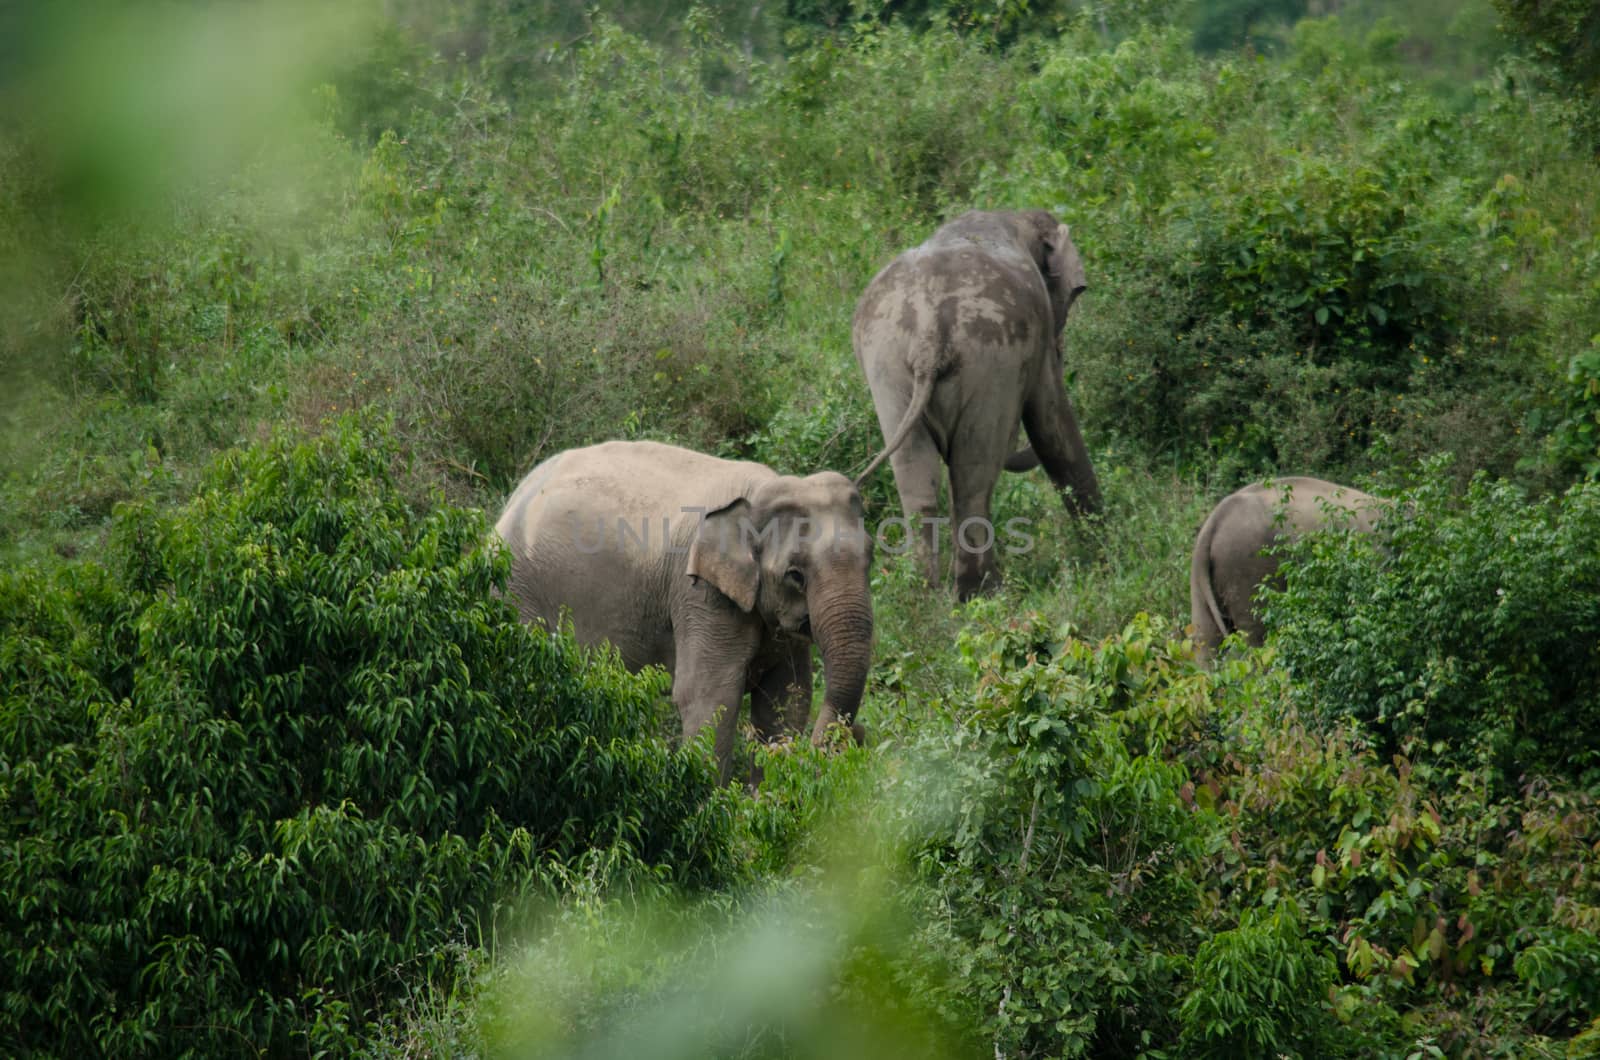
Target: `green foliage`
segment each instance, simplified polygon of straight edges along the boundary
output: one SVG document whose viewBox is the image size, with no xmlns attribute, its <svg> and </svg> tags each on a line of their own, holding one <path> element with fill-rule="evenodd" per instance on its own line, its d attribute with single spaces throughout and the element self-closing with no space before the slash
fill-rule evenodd
<svg viewBox="0 0 1600 1060">
<path fill-rule="evenodd" d="M 1056 634 L 1038 617 L 977 604 L 960 649 L 978 681 L 952 689 L 931 723 L 838 759 L 801 749 L 766 755 L 766 783 L 743 807 L 747 826 L 793 867 L 763 888 L 686 905 L 607 893 L 586 875 L 568 875 L 568 898 L 542 924 L 525 960 L 496 964 L 469 1033 L 527 1052 L 625 1051 L 632 1055 L 811 1055 L 817 1049 L 882 1049 L 880 1034 L 900 1035 L 921 1053 L 1080 1055 L 1552 1055 L 1593 1009 L 1592 940 L 1600 894 L 1591 851 L 1600 827 L 1593 796 L 1537 783 L 1516 796 L 1492 796 L 1481 774 L 1440 772 L 1399 757 L 1382 763 L 1350 728 L 1310 729 L 1296 718 L 1285 673 L 1268 651 L 1231 659 L 1209 673 L 1144 617 L 1098 644 Z M 442 1036 L 428 1006 L 396 1036 Z"/>
<path fill-rule="evenodd" d="M 866 748 L 854 746 L 821 750 L 802 740 L 754 748 L 753 775 L 760 778 L 759 786 L 740 807 L 740 822 L 749 839 L 748 847 L 761 860 L 752 869 L 761 878 L 778 878 L 796 864 L 823 860 L 837 852 L 837 847 L 850 840 L 860 840 L 868 823 L 857 817 L 874 793 L 879 779 L 871 752 Z"/>
<path fill-rule="evenodd" d="M 1556 134 L 1561 112 L 1488 87 L 1472 115 L 1444 109 L 1406 79 L 1409 37 L 1361 31 L 1381 4 L 1299 27 L 1282 64 L 1196 57 L 1182 32 L 1134 28 L 1172 14 L 1138 2 L 1074 13 L 1060 34 L 1023 22 L 1014 47 L 996 50 L 984 32 L 869 18 L 845 32 L 796 35 L 780 61 L 772 34 L 715 5 L 652 19 L 626 6 L 602 14 L 502 1 L 400 10 L 399 20 L 365 27 L 346 64 L 316 65 L 317 87 L 259 113 L 294 115 L 294 137 L 261 134 L 276 162 L 233 144 L 209 183 L 165 186 L 151 201 L 181 205 L 82 224 L 70 184 L 47 163 L 58 146 L 48 129 L 28 125 L 4 141 L 0 164 L 19 205 L 0 213 L 0 242 L 20 283 L 4 342 L 34 369 L 17 402 L 1 534 L 32 550 L 81 547 L 117 501 L 150 493 L 143 453 L 157 452 L 159 496 L 180 497 L 210 451 L 252 437 L 260 420 L 312 427 L 345 407 L 380 406 L 420 455 L 415 476 L 487 507 L 543 454 L 608 437 L 649 436 L 780 463 L 859 466 L 878 444 L 847 343 L 849 308 L 874 271 L 953 212 L 972 206 L 1050 205 L 1073 224 L 1092 284 L 1068 329 L 1069 362 L 1087 433 L 1133 454 L 1223 468 L 1228 481 L 1278 466 L 1367 469 L 1387 456 L 1455 449 L 1466 463 L 1553 477 L 1572 473 L 1568 459 L 1527 460 L 1561 412 L 1572 337 L 1594 335 L 1591 196 Z M 42 420 L 74 424 L 69 438 L 40 437 Z M 1056 19 L 1067 11 L 1033 4 L 1028 18 Z M 175 151 L 203 152 L 164 124 Z"/>
<path fill-rule="evenodd" d="M 1594 543 L 1600 533 L 1600 491 L 1588 484 L 1574 486 L 1558 499 L 1532 502 L 1522 491 L 1479 475 L 1458 501 L 1436 467 L 1419 486 L 1394 494 L 1395 507 L 1379 540 L 1344 534 L 1315 535 L 1295 547 L 1284 593 L 1270 597 L 1265 613 L 1285 663 L 1305 689 L 1306 701 L 1324 716 L 1354 716 L 1382 733 L 1388 744 L 1457 761 L 1491 763 L 1512 784 L 1526 771 L 1562 770 L 1574 777 L 1595 775 L 1600 684 L 1600 596 L 1593 589 L 1600 574 Z"/>
<path fill-rule="evenodd" d="M 1046 194 L 1046 202 L 1067 204 L 1068 217 L 1093 208 L 1113 207 L 1122 212 L 1157 210 L 1168 201 L 1176 185 L 1187 180 L 1189 168 L 1209 164 L 1217 130 L 1205 120 L 1206 92 L 1202 83 L 1191 77 L 1196 62 L 1181 35 L 1171 31 L 1148 30 L 1108 51 L 1080 51 L 1063 47 L 1050 52 L 1035 76 L 1022 85 L 1017 106 L 1026 127 L 1040 132 L 1015 144 L 1015 168 L 996 168 L 989 180 L 1009 183 L 1018 202 L 1029 192 Z"/>
<path fill-rule="evenodd" d="M 522 625 L 499 597 L 508 563 L 484 544 L 487 527 L 478 512 L 413 507 L 395 490 L 393 444 L 380 431 L 349 425 L 314 443 L 280 441 L 221 460 L 193 502 L 170 515 L 135 506 L 118 514 L 104 564 L 64 568 L 55 587 L 26 569 L 5 576 L 3 634 L 4 875 L 5 1037 L 28 1051 L 162 1055 L 329 1047 L 359 1030 L 405 982 L 443 982 L 453 971 L 444 943 L 490 938 L 497 899 L 537 885 L 543 865 L 606 847 L 620 867 L 693 882 L 723 880 L 732 869 L 728 808 L 705 757 L 660 741 L 659 686 Z"/>
<path fill-rule="evenodd" d="M 465 1042 L 467 1055 L 690 1057 L 874 1057 L 909 1051 L 931 1057 L 971 1055 L 963 1029 L 932 1009 L 902 964 L 912 937 L 891 871 L 895 838 L 875 808 L 883 778 L 881 757 L 855 748 L 834 756 L 798 744 L 759 752 L 765 775 L 760 790 L 740 802 L 740 819 L 778 860 L 761 866 L 762 878 L 734 892 L 691 896 L 647 880 L 612 889 L 603 873 L 565 872 L 560 900 L 537 904 L 523 919 L 529 926 L 480 974 L 461 1001 L 443 998 L 417 1006 L 407 1019 L 389 1025 L 367 1056 L 407 1055 L 417 1041 Z"/>
<path fill-rule="evenodd" d="M 1590 123 L 1600 116 L 1591 109 L 1600 104 L 1600 12 L 1583 0 L 1494 0 L 1494 5 L 1502 19 L 1502 26 L 1529 48 L 1537 58 L 1554 66 L 1568 90 L 1591 108 Z"/>
<path fill-rule="evenodd" d="M 1559 419 L 1547 438 L 1545 458 L 1564 472 L 1592 481 L 1600 479 L 1600 335 L 1595 335 L 1585 349 L 1573 355 L 1567 365 L 1566 381 L 1568 385 Z"/>
<path fill-rule="evenodd" d="M 1202 268 L 1193 280 L 1221 303 L 1217 307 L 1244 321 L 1258 312 L 1286 311 L 1295 322 L 1296 337 L 1312 359 L 1342 358 L 1352 363 L 1341 382 L 1354 388 L 1395 387 L 1409 374 L 1419 340 L 1425 349 L 1442 324 L 1436 291 L 1447 271 L 1434 248 L 1407 224 L 1407 207 L 1423 198 L 1407 181 L 1421 175 L 1398 168 L 1391 154 L 1384 161 L 1348 167 L 1317 158 L 1291 157 L 1282 172 L 1262 178 L 1262 168 L 1224 171 L 1218 190 L 1196 219 Z"/>
<path fill-rule="evenodd" d="M 1176 724 L 1154 726 L 1161 733 L 1187 733 L 1185 704 L 1207 678 L 1166 654 L 1147 619 L 1098 648 L 1070 639 L 1053 658 L 1054 638 L 1031 617 L 1000 622 L 982 635 L 962 635 L 961 649 L 977 681 L 974 697 L 947 732 L 930 726 L 913 750 L 921 766 L 888 792 L 889 804 L 919 807 L 911 862 L 919 882 L 919 950 L 949 977 L 932 979 L 938 1004 L 977 1026 L 1001 1054 L 1095 1055 L 1143 1048 L 1169 1034 L 1176 966 L 1168 948 L 1183 948 L 1201 897 L 1189 872 L 1200 854 L 1200 837 L 1179 797 L 1182 767 L 1155 754 L 1140 753 L 1139 724 L 1119 725 L 1113 713 L 1150 697 L 1154 710 L 1177 709 Z"/>
<path fill-rule="evenodd" d="M 1565 946 L 1575 924 L 1588 922 L 1596 893 L 1586 851 L 1596 832 L 1592 797 L 1535 783 L 1518 796 L 1493 796 L 1482 774 L 1435 770 L 1397 755 L 1384 765 L 1356 734 L 1345 728 L 1307 729 L 1287 705 L 1288 686 L 1281 679 L 1258 708 L 1244 711 L 1240 728 L 1195 756 L 1196 800 L 1217 808 L 1229 831 L 1213 840 L 1210 874 L 1230 908 L 1269 910 L 1288 900 L 1305 914 L 1307 936 L 1325 939 L 1339 965 L 1331 1005 L 1341 1027 L 1326 1029 L 1317 1053 L 1395 1053 L 1403 1040 L 1422 1032 L 1449 1051 L 1538 1052 L 1546 1046 L 1532 1027 L 1559 1037 L 1576 1029 L 1585 986 L 1539 987 L 1510 967 L 1529 947 Z"/>
<path fill-rule="evenodd" d="M 1178 1011 L 1187 1054 L 1198 1056 L 1328 1055 L 1316 1042 L 1326 1020 L 1319 1005 L 1306 1002 L 1328 996 L 1334 979 L 1335 961 L 1306 937 L 1302 916 L 1292 904 L 1284 901 L 1270 911 L 1247 910 L 1238 927 L 1216 934 L 1198 946 L 1194 959 L 1190 990 Z"/>
<path fill-rule="evenodd" d="M 1482 774 L 1435 771 L 1398 756 L 1387 766 L 1348 728 L 1308 729 L 1298 722 L 1286 673 L 1268 651 L 1226 662 L 1211 675 L 1143 618 L 1098 644 L 1054 637 L 1036 619 L 1002 618 L 998 608 L 961 642 L 978 684 L 957 702 L 947 731 L 925 728 L 886 805 L 918 807 L 909 828 L 921 945 L 905 962 L 922 972 L 934 997 L 1006 1052 L 1120 1054 L 1159 1048 L 1177 1055 L 1407 1055 L 1409 1041 L 1460 1051 L 1537 1051 L 1545 1047 L 1532 1026 L 1559 1037 L 1580 1027 L 1592 997 L 1585 927 L 1593 921 L 1600 881 L 1589 864 L 1598 821 L 1592 796 L 1536 783 L 1520 795 L 1495 795 Z"/>
<path fill-rule="evenodd" d="M 859 454 L 873 455 L 884 444 L 869 392 L 853 383 L 854 366 L 841 366 L 809 384 L 807 397 L 797 396 L 775 414 L 762 429 L 742 441 L 761 461 L 786 474 L 809 474 L 813 468 L 836 468 L 843 471 L 856 470 L 867 460 Z M 893 514 L 899 507 L 891 476 L 877 476 L 863 487 L 869 506 L 877 513 Z"/>
<path fill-rule="evenodd" d="M 867 32 L 891 23 L 918 28 L 951 27 L 994 43 L 1013 43 L 1024 30 L 1036 31 L 1062 18 L 1061 8 L 1072 6 L 1055 0 L 784 0 L 783 13 L 793 36 L 819 32 L 837 32 L 846 28 Z"/>
<path fill-rule="evenodd" d="M 483 1036 L 497 1056 L 626 1056 L 660 1060 L 676 1058 L 838 1058 L 857 1060 L 909 1052 L 935 1058 L 973 1055 L 963 1039 L 909 993 L 887 958 L 903 949 L 906 928 L 885 899 L 885 880 L 834 866 L 804 884 L 780 883 L 740 896 L 680 905 L 663 896 L 602 896 L 578 883 L 572 900 L 544 919 L 548 927 L 496 976 L 484 998 Z"/>
</svg>

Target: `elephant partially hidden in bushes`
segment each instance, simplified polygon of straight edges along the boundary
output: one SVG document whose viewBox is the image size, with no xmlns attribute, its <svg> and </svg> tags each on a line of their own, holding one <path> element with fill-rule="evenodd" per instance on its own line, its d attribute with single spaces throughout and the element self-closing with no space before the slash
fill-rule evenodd
<svg viewBox="0 0 1600 1060">
<path fill-rule="evenodd" d="M 1224 498 L 1209 515 L 1199 532 L 1190 561 L 1191 619 L 1197 658 L 1210 659 L 1225 636 L 1240 629 L 1250 644 L 1261 645 L 1265 631 L 1252 599 L 1263 584 L 1279 583 L 1277 546 L 1335 520 L 1363 532 L 1371 532 L 1386 502 L 1358 490 L 1310 477 L 1286 477 L 1250 484 Z"/>
<path fill-rule="evenodd" d="M 846 476 L 826 471 L 803 478 L 779 475 L 758 463 L 730 461 L 654 442 L 610 442 L 558 454 L 540 464 L 518 485 L 495 526 L 513 555 L 509 591 L 523 619 L 552 625 L 568 610 L 580 643 L 611 642 L 631 670 L 657 664 L 672 673 L 672 695 L 687 739 L 714 722 L 716 751 L 725 779 L 729 776 L 738 714 L 745 693 L 751 694 L 753 726 L 764 741 L 802 732 L 808 724 L 812 695 L 811 643 L 822 653 L 826 691 L 812 739 L 821 742 L 829 725 L 842 722 L 860 740 L 863 732 L 854 721 L 870 667 L 873 621 L 869 582 L 872 541 L 864 530 L 861 497 Z"/>
<path fill-rule="evenodd" d="M 1041 462 L 1071 511 L 1088 514 L 1100 510 L 1100 490 L 1063 384 L 1061 334 L 1072 302 L 1087 287 L 1083 266 L 1068 230 L 1047 211 L 970 211 L 945 225 L 922 244 L 903 253 L 876 275 L 859 301 L 853 320 L 853 347 L 871 389 L 886 447 L 857 478 L 860 483 L 888 457 L 906 517 L 919 521 L 921 553 L 930 585 L 940 581 L 938 510 L 941 459 L 949 472 L 957 591 L 962 600 L 999 584 L 990 513 L 990 498 L 1002 468 L 1022 472 Z M 1014 454 L 1020 426 L 1025 427 L 1032 448 Z"/>
</svg>

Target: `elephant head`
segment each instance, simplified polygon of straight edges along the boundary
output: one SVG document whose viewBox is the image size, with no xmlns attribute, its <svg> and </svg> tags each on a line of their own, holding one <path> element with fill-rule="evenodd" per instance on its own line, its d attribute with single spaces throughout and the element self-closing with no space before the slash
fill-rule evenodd
<svg viewBox="0 0 1600 1060">
<path fill-rule="evenodd" d="M 860 738 L 860 729 L 853 724 L 870 669 L 873 622 L 869 578 L 873 542 L 865 529 L 861 497 L 849 479 L 831 471 L 805 477 L 779 476 L 764 483 L 747 498 L 742 497 L 706 513 L 689 553 L 687 572 L 692 578 L 704 579 L 746 613 L 758 613 L 770 630 L 811 639 L 822 653 L 825 685 L 824 705 L 812 735 L 819 744 L 830 724 L 841 722 Z M 798 732 L 807 720 L 804 716 L 783 719 L 789 732 Z"/>
<path fill-rule="evenodd" d="M 1083 263 L 1075 245 L 1071 240 L 1069 226 L 1058 223 L 1053 215 L 1043 209 L 1021 213 L 1026 243 L 1045 282 L 1054 314 L 1054 324 L 1057 335 L 1063 331 L 1071 305 L 1087 286 Z M 1057 343 L 1057 359 L 1061 355 Z"/>
<path fill-rule="evenodd" d="M 1045 209 L 1022 211 L 974 211 L 963 215 L 940 229 L 930 243 L 961 241 L 976 245 L 1022 253 L 1031 259 L 1043 282 L 1052 307 L 1055 333 L 1059 335 L 1064 328 L 1072 303 L 1088 288 L 1082 259 L 1070 235 L 1070 228 Z"/>
</svg>

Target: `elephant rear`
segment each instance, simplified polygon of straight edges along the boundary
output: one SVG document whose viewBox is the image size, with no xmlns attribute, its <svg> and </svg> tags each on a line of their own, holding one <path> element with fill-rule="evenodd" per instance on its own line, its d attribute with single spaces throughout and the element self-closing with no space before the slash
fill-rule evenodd
<svg viewBox="0 0 1600 1060">
<path fill-rule="evenodd" d="M 1084 515 L 1100 510 L 1100 490 L 1063 384 L 1060 334 L 1073 301 L 1087 288 L 1083 266 L 1067 227 L 1045 210 L 1025 211 L 971 211 L 949 222 L 923 243 L 901 254 L 875 276 L 859 301 L 852 322 L 852 344 L 869 386 L 886 445 L 857 477 L 860 483 L 886 460 L 890 462 L 905 517 L 919 522 L 918 549 L 929 584 L 940 582 L 938 514 L 941 464 L 949 471 L 950 527 L 987 526 L 988 542 L 969 548 L 961 538 L 951 540 L 958 595 L 963 598 L 999 587 L 989 504 L 1001 470 L 1043 466 L 1070 511 Z M 1021 454 L 1015 449 L 1022 429 L 1026 429 L 1031 449 Z"/>
<path fill-rule="evenodd" d="M 1290 476 L 1247 485 L 1224 498 L 1209 515 L 1198 534 L 1190 561 L 1191 616 L 1197 657 L 1208 660 L 1228 633 L 1242 631 L 1248 643 L 1259 646 L 1264 641 L 1265 629 L 1253 600 L 1263 585 L 1276 584 L 1282 558 L 1275 553 L 1276 546 L 1324 526 L 1339 512 L 1349 513 L 1349 525 L 1360 533 L 1372 532 L 1385 501 L 1360 491 L 1308 476 Z"/>
<path fill-rule="evenodd" d="M 512 569 L 507 589 L 522 619 L 554 629 L 567 613 L 577 640 L 586 645 L 612 642 L 631 670 L 654 664 L 672 667 L 670 624 L 660 603 L 660 554 L 670 520 L 668 507 L 637 484 L 652 479 L 625 473 L 629 463 L 637 463 L 637 450 L 611 448 L 619 442 L 559 453 L 537 466 L 514 491 L 495 526 L 511 553 Z"/>
</svg>

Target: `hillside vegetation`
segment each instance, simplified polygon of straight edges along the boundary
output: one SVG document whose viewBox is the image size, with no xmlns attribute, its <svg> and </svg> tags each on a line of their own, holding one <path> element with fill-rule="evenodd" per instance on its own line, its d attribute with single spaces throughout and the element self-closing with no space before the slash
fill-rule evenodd
<svg viewBox="0 0 1600 1060">
<path fill-rule="evenodd" d="M 571 5 L 515 0 L 316 5 L 68 5 L 0 17 L 0 331 L 0 1038 L 33 1055 L 1248 1056 L 1600 1056 L 1600 124 L 1589 4 L 1472 0 L 1234 3 L 1228 0 Z M 855 299 L 882 265 L 964 209 L 1038 207 L 1070 224 L 1090 282 L 1064 332 L 1068 383 L 1107 503 L 1103 516 L 1072 522 L 1040 472 L 1003 480 L 995 512 L 1034 520 L 1036 548 L 1007 559 L 1004 592 L 963 606 L 923 585 L 910 557 L 879 555 L 868 748 L 749 750 L 765 777 L 757 791 L 719 788 L 705 747 L 677 747 L 663 680 L 515 622 L 489 526 L 515 482 L 551 453 L 609 438 L 657 439 L 796 472 L 861 469 L 883 442 L 848 336 Z M 1379 541 L 1333 533 L 1296 547 L 1268 646 L 1201 667 L 1186 636 L 1188 548 L 1213 502 L 1244 481 L 1272 474 L 1318 474 L 1397 499 L 1394 529 Z M 870 521 L 898 513 L 890 475 L 864 485 Z"/>
</svg>

